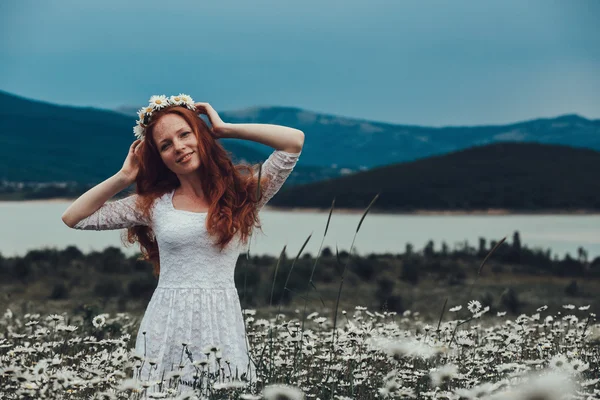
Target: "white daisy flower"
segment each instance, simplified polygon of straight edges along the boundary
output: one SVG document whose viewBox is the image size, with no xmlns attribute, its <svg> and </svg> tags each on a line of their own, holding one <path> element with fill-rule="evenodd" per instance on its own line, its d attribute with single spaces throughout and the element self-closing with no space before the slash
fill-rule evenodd
<svg viewBox="0 0 600 400">
<path fill-rule="evenodd" d="M 188 95 L 180 93 L 177 97 L 181 97 L 183 102 L 189 109 L 193 110 L 195 109 L 194 104 L 194 100 Z"/>
<path fill-rule="evenodd" d="M 172 379 L 176 379 L 182 376 L 183 374 L 183 372 L 178 370 L 173 370 L 166 374 L 165 379 L 168 380 Z"/>
<path fill-rule="evenodd" d="M 580 373 L 585 371 L 589 369 L 589 364 L 584 362 L 583 361 L 578 359 L 574 359 L 570 364 L 571 366 L 571 370 L 575 372 Z"/>
<path fill-rule="evenodd" d="M 263 398 L 260 396 L 258 396 L 250 394 L 241 394 L 240 397 L 241 400 L 260 400 Z"/>
<path fill-rule="evenodd" d="M 213 389 L 217 390 L 226 389 L 242 389 L 247 387 L 248 386 L 245 382 L 232 380 L 234 381 L 228 382 L 220 382 L 216 383 L 213 385 Z"/>
<path fill-rule="evenodd" d="M 130 378 L 130 379 L 123 380 L 119 388 L 120 391 L 124 391 L 129 390 L 138 391 L 141 387 L 140 383 L 134 378 Z"/>
<path fill-rule="evenodd" d="M 149 105 L 144 108 L 145 115 L 146 114 L 147 114 L 151 115 L 154 110 L 154 107 L 151 105 Z"/>
<path fill-rule="evenodd" d="M 146 113 L 147 107 L 142 107 L 137 113 L 139 122 L 140 121 L 143 121 L 144 117 Z"/>
<path fill-rule="evenodd" d="M 298 388 L 293 386 L 282 384 L 272 384 L 266 386 L 263 391 L 263 395 L 266 400 L 284 399 L 289 400 L 301 400 L 305 399 L 304 393 Z"/>
<path fill-rule="evenodd" d="M 56 314 L 52 314 L 46 317 L 47 322 L 48 321 L 54 321 L 56 322 L 64 320 L 64 318 L 62 315 Z"/>
<path fill-rule="evenodd" d="M 482 306 L 481 303 L 477 300 L 473 300 L 469 302 L 467 307 L 470 312 L 474 314 L 481 310 Z"/>
<path fill-rule="evenodd" d="M 552 357 L 549 361 L 549 366 L 554 369 L 559 369 L 566 370 L 570 369 L 571 366 L 569 362 L 567 357 L 563 354 L 556 354 L 556 355 Z"/>
<path fill-rule="evenodd" d="M 171 96 L 170 96 L 169 100 L 172 105 L 176 105 L 181 106 L 181 105 L 185 106 L 186 104 L 186 102 L 182 96 L 183 95 L 173 96 L 175 95 Z"/>
<path fill-rule="evenodd" d="M 100 328 L 105 325 L 106 320 L 104 316 L 105 315 L 97 315 L 92 321 L 93 324 L 95 328 Z"/>
<path fill-rule="evenodd" d="M 318 316 L 319 313 L 318 312 L 314 312 L 310 314 L 305 318 L 309 320 L 314 318 Z"/>
<path fill-rule="evenodd" d="M 145 132 L 144 128 L 142 128 L 139 124 L 135 126 L 134 125 L 133 132 L 137 139 L 142 139 L 144 136 Z"/>
<path fill-rule="evenodd" d="M 438 368 L 430 373 L 431 382 L 433 387 L 438 387 L 443 384 L 449 382 L 458 375 L 458 367 L 453 364 L 447 364 Z"/>
<path fill-rule="evenodd" d="M 164 95 L 152 95 L 149 101 L 151 107 L 152 106 L 154 110 L 159 110 L 166 107 L 170 105 L 169 99 Z"/>
</svg>

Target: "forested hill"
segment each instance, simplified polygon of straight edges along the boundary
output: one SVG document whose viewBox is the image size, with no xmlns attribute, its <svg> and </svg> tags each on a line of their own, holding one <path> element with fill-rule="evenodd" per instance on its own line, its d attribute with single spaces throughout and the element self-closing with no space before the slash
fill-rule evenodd
<svg viewBox="0 0 600 400">
<path fill-rule="evenodd" d="M 0 178 L 12 181 L 34 181 L 39 182 L 62 181 L 71 181 L 83 183 L 96 183 L 117 172 L 121 167 L 126 157 L 130 145 L 135 139 L 132 129 L 135 124 L 135 118 L 128 117 L 116 112 L 91 108 L 64 106 L 27 99 L 0 91 Z M 226 147 L 236 158 L 254 163 L 263 161 L 267 155 L 245 145 L 241 140 L 236 143 L 227 143 Z"/>
<path fill-rule="evenodd" d="M 385 123 L 314 112 L 292 107 L 254 107 L 243 110 L 220 112 L 225 121 L 235 123 L 264 123 L 286 125 L 302 130 L 307 134 L 300 165 L 328 166 L 335 165 L 355 170 L 394 164 L 452 152 L 476 146 L 508 141 L 555 144 L 595 149 L 600 151 L 600 120 L 588 119 L 578 115 L 564 115 L 551 118 L 541 118 L 500 125 L 462 126 L 438 127 Z M 120 111 L 135 116 L 136 108 L 120 108 Z M 262 144 L 250 143 L 255 149 L 265 152 Z"/>
<path fill-rule="evenodd" d="M 279 193 L 271 200 L 270 205 L 284 207 L 304 207 L 329 209 L 335 196 L 336 207 L 364 209 L 377 193 L 381 192 L 373 210 L 389 211 L 432 210 L 465 210 L 499 208 L 521 211 L 593 209 L 600 210 L 600 151 L 546 144 L 504 142 L 471 148 L 444 155 L 382 167 L 330 180 L 292 187 Z"/>
</svg>

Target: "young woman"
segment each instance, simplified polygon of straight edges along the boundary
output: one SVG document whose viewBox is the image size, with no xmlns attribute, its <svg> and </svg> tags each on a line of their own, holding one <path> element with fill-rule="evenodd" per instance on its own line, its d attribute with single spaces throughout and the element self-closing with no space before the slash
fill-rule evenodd
<svg viewBox="0 0 600 400">
<path fill-rule="evenodd" d="M 139 138 L 132 143 L 123 166 L 119 172 L 84 193 L 69 206 L 62 216 L 63 222 L 73 229 L 105 230 L 126 228 L 129 243 L 139 242 L 142 257 L 153 264 L 158 283 L 141 322 L 135 345 L 136 354 L 144 355 L 140 378 L 153 382 L 172 376 L 174 370 L 184 383 L 192 383 L 197 372 L 219 370 L 222 374 L 254 381 L 256 376 L 248 345 L 240 302 L 234 282 L 234 272 L 238 256 L 246 250 L 253 227 L 260 227 L 258 212 L 281 187 L 296 164 L 304 143 L 304 133 L 296 129 L 277 125 L 224 123 L 209 103 L 194 103 L 189 96 L 182 94 L 178 96 L 152 96 L 148 107 L 142 108 L 134 132 Z M 255 141 L 273 147 L 274 151 L 260 167 L 260 188 L 258 183 L 259 171 L 249 165 L 234 165 L 226 151 L 219 142 L 219 138 L 236 138 Z M 135 182 L 136 193 L 121 200 L 106 201 Z M 207 114 L 211 124 L 210 128 L 197 114 Z"/>
</svg>

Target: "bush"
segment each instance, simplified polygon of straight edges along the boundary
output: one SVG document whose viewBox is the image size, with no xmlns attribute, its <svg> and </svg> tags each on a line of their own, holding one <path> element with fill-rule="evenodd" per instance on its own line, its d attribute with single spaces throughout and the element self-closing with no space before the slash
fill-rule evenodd
<svg viewBox="0 0 600 400">
<path fill-rule="evenodd" d="M 69 292 L 66 286 L 63 282 L 58 282 L 60 283 L 55 284 L 49 297 L 51 299 L 56 300 L 61 299 L 65 299 L 69 298 Z"/>
<path fill-rule="evenodd" d="M 361 258 L 363 257 L 353 260 L 353 271 L 364 281 L 371 281 L 375 273 L 375 269 L 374 264 L 377 261 L 365 259 L 366 258 Z"/>
<path fill-rule="evenodd" d="M 490 307 L 490 313 L 494 313 L 496 310 L 494 306 L 494 298 L 492 294 L 488 291 L 487 291 L 481 296 L 480 301 L 483 307 L 487 307 L 486 306 Z"/>
<path fill-rule="evenodd" d="M 94 293 L 99 296 L 105 298 L 117 296 L 121 295 L 122 291 L 122 287 L 120 281 L 113 279 L 105 278 L 94 286 Z"/>
<path fill-rule="evenodd" d="M 504 271 L 504 267 L 500 264 L 495 264 L 491 266 L 491 271 L 495 274 L 503 273 Z"/>
<path fill-rule="evenodd" d="M 576 281 L 574 280 L 572 280 L 565 288 L 565 294 L 566 294 L 573 297 L 577 296 L 580 294 L 580 290 L 578 285 Z"/>
<path fill-rule="evenodd" d="M 407 257 L 403 263 L 401 276 L 400 278 L 405 281 L 412 283 L 413 285 L 418 283 L 419 279 L 419 264 L 413 258 Z"/>
<path fill-rule="evenodd" d="M 156 283 L 155 279 L 149 276 L 147 276 L 142 279 L 137 279 L 130 282 L 128 286 L 128 293 L 132 298 L 136 298 L 149 299 L 152 295 L 157 283 Z"/>
<path fill-rule="evenodd" d="M 517 314 L 519 311 L 522 305 L 515 290 L 511 288 L 506 289 L 501 296 L 501 303 L 507 310 L 513 314 Z"/>
<path fill-rule="evenodd" d="M 323 269 L 321 273 L 320 272 L 321 280 L 321 281 L 325 283 L 329 283 L 333 282 L 335 275 L 333 268 L 329 268 L 331 269 Z"/>
<path fill-rule="evenodd" d="M 396 282 L 392 279 L 386 276 L 381 276 L 377 281 L 378 290 L 376 294 L 378 296 L 384 297 L 386 298 L 390 296 L 392 294 L 395 283 Z"/>
<path fill-rule="evenodd" d="M 452 286 L 455 285 L 464 285 L 467 276 L 464 270 L 457 270 L 449 275 L 448 280 L 448 285 Z"/>
<path fill-rule="evenodd" d="M 402 313 L 405 309 L 403 304 L 403 300 L 401 296 L 399 295 L 392 295 L 386 300 L 381 303 L 380 309 L 383 311 L 394 311 L 398 313 Z"/>
</svg>

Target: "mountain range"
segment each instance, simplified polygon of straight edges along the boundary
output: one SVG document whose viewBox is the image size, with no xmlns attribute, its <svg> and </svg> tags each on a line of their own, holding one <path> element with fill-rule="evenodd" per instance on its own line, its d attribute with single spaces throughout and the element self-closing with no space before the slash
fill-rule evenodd
<svg viewBox="0 0 600 400">
<path fill-rule="evenodd" d="M 236 111 L 218 111 L 224 121 L 235 123 L 264 123 L 285 125 L 303 130 L 306 136 L 303 153 L 287 184 L 292 185 L 307 183 L 343 176 L 377 167 L 429 157 L 485 144 L 509 141 L 551 143 L 600 150 L 600 120 L 591 120 L 575 115 L 570 115 L 495 126 L 455 127 L 427 127 L 391 124 L 317 113 L 291 107 L 255 107 Z M 60 105 L 29 99 L 0 90 L 0 180 L 17 181 L 71 181 L 83 183 L 96 183 L 115 173 L 121 167 L 134 136 L 132 130 L 136 118 L 135 107 L 121 107 L 115 110 Z M 236 160 L 254 163 L 264 161 L 273 149 L 255 142 L 224 138 L 223 144 Z"/>
<path fill-rule="evenodd" d="M 470 126 L 458 127 L 432 127 L 392 124 L 311 112 L 299 108 L 281 107 L 255 107 L 242 110 L 218 112 L 224 121 L 235 123 L 269 123 L 294 127 L 303 131 L 307 135 L 300 165 L 345 167 L 353 170 L 366 169 L 443 154 L 470 147 L 505 141 L 530 142 L 557 144 L 600 150 L 600 119 L 590 120 L 577 115 L 565 115 L 554 118 L 544 118 L 504 125 Z M 137 109 L 130 107 L 120 107 L 116 111 L 135 117 Z M 266 147 L 257 143 L 249 142 L 248 146 L 264 152 Z"/>
</svg>

